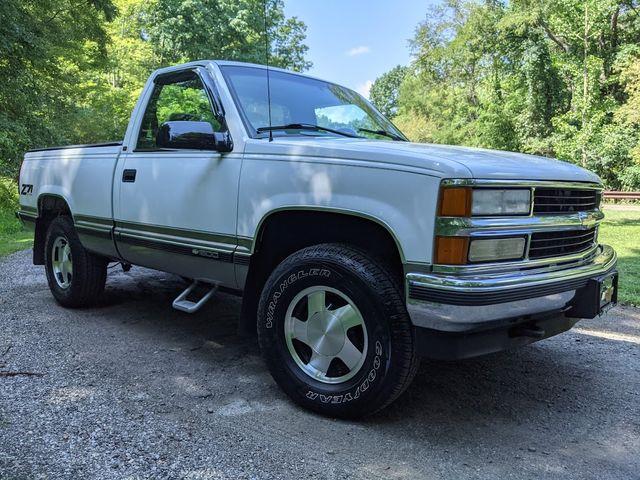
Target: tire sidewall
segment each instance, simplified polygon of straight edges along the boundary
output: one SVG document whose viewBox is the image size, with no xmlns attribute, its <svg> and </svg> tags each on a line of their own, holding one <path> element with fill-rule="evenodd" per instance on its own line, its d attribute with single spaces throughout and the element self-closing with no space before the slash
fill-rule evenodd
<svg viewBox="0 0 640 480">
<path fill-rule="evenodd" d="M 386 385 L 385 378 L 393 370 L 391 334 L 386 306 L 376 291 L 374 279 L 356 265 L 350 265 L 349 259 L 334 261 L 309 259 L 304 261 L 286 262 L 276 269 L 268 280 L 262 295 L 258 312 L 258 328 L 260 345 L 274 379 L 295 401 L 310 409 L 334 415 L 351 415 L 356 411 L 375 404 L 378 398 L 384 398 Z M 287 348 L 284 331 L 284 322 L 289 305 L 298 293 L 309 287 L 318 285 L 335 288 L 347 296 L 354 302 L 364 319 L 366 327 L 368 346 L 366 358 L 360 370 L 354 377 L 340 384 L 329 384 L 318 381 L 305 374 L 295 362 Z"/>
</svg>

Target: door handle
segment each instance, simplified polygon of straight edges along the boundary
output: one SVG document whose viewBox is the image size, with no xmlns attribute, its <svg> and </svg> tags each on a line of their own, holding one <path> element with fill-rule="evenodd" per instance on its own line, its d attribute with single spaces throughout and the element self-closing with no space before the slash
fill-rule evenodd
<svg viewBox="0 0 640 480">
<path fill-rule="evenodd" d="M 123 171 L 122 182 L 128 183 L 132 183 L 135 182 L 137 170 L 133 169 L 126 169 Z"/>
</svg>

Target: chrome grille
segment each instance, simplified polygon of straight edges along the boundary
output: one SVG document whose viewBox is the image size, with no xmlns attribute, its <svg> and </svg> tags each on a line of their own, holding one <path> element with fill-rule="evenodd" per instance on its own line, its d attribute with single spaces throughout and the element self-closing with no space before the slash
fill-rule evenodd
<svg viewBox="0 0 640 480">
<path fill-rule="evenodd" d="M 529 259 L 535 259 L 562 256 L 582 252 L 588 250 L 594 245 L 596 238 L 596 227 L 586 230 L 573 230 L 532 233 L 529 250 Z"/>
<path fill-rule="evenodd" d="M 598 190 L 578 189 L 546 188 L 536 188 L 534 194 L 534 206 L 533 210 L 534 214 L 551 214 L 570 213 L 595 210 L 599 206 L 600 200 L 600 194 Z"/>
</svg>

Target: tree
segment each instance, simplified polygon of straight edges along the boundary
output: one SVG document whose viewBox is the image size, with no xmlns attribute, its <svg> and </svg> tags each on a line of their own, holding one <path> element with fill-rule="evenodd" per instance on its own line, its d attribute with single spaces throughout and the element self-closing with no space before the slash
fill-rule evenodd
<svg viewBox="0 0 640 480">
<path fill-rule="evenodd" d="M 107 38 L 103 23 L 113 18 L 116 12 L 111 0 L 60 0 L 55 2 L 48 0 L 4 0 L 0 5 L 0 82 L 0 173 L 15 176 L 23 151 L 33 146 L 50 144 L 65 140 L 66 135 L 58 126 L 70 112 L 76 79 L 75 73 L 79 69 L 95 68 L 105 62 Z M 86 56 L 87 49 L 91 49 L 92 55 Z"/>
<path fill-rule="evenodd" d="M 271 64 L 300 71 L 307 69 L 312 65 L 304 58 L 308 48 L 303 42 L 306 35 L 306 26 L 296 18 L 285 18 L 283 0 L 267 0 L 267 17 L 265 22 L 264 0 L 191 0 L 187 2 L 180 0 L 156 0 L 151 3 L 146 16 L 146 29 L 160 65 L 203 59 L 221 59 L 245 61 L 257 63 L 266 63 L 266 46 L 269 45 L 269 60 Z"/>
<path fill-rule="evenodd" d="M 625 138 L 629 142 L 628 149 L 629 161 L 627 166 L 620 173 L 620 182 L 622 187 L 631 190 L 640 188 L 640 47 L 634 45 L 624 50 L 619 57 L 618 62 L 612 70 L 619 72 L 621 80 L 625 86 L 626 102 L 615 112 L 615 121 L 619 131 L 626 132 Z"/>
<path fill-rule="evenodd" d="M 436 7 L 418 27 L 412 43 L 413 61 L 399 89 L 397 124 L 414 140 L 498 148 L 559 157 L 596 171 L 610 187 L 640 188 L 638 101 L 638 83 L 637 62 L 640 57 L 640 9 L 637 0 L 446 0 Z"/>
<path fill-rule="evenodd" d="M 113 20 L 104 24 L 108 40 L 106 47 L 106 61 L 97 67 L 76 71 L 78 80 L 76 84 L 73 114 L 69 116 L 63 128 L 72 143 L 88 143 L 115 140 L 123 138 L 133 108 L 149 74 L 157 65 L 154 57 L 152 44 L 145 36 L 145 14 L 148 2 L 144 0 L 113 0 L 119 12 Z"/>
<path fill-rule="evenodd" d="M 400 86 L 408 71 L 407 67 L 398 65 L 375 80 L 370 90 L 370 98 L 373 104 L 386 116 L 390 118 L 396 115 L 398 108 L 398 98 Z"/>
</svg>

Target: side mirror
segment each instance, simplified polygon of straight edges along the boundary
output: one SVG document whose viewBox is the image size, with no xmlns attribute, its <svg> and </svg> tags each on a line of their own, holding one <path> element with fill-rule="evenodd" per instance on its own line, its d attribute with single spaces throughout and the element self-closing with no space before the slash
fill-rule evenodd
<svg viewBox="0 0 640 480">
<path fill-rule="evenodd" d="M 156 137 L 156 145 L 161 148 L 187 149 L 214 150 L 220 152 L 230 152 L 233 148 L 233 143 L 228 132 L 214 132 L 213 128 L 209 122 L 199 121 L 169 121 L 162 124 L 159 128 Z"/>
</svg>

